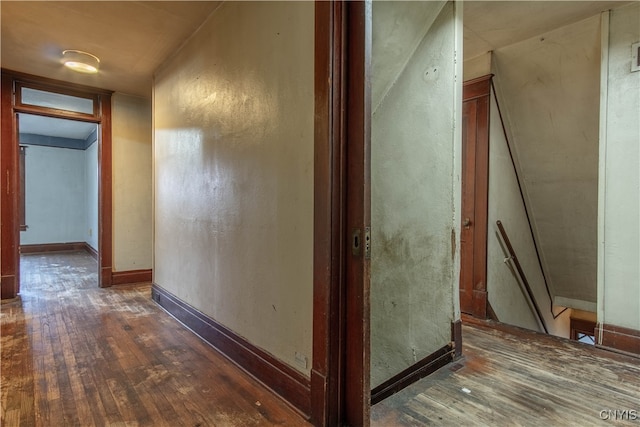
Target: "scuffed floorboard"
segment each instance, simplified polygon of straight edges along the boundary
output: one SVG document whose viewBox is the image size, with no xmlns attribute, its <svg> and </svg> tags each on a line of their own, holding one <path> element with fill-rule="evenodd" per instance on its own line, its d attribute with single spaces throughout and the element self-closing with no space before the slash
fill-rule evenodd
<svg viewBox="0 0 640 427">
<path fill-rule="evenodd" d="M 6 427 L 29 426 L 188 426 L 301 426 L 308 425 L 296 412 L 154 304 L 151 299 L 150 284 L 123 286 L 101 289 L 97 288 L 97 263 L 85 252 L 23 255 L 21 259 L 22 281 L 21 298 L 1 305 L 1 425 Z"/>
<path fill-rule="evenodd" d="M 640 360 L 599 349 L 579 343 L 509 327 L 492 328 L 488 326 L 464 324 L 463 329 L 463 359 L 453 363 L 374 406 L 372 410 L 372 426 L 579 426 L 621 425 L 640 426 Z"/>
</svg>

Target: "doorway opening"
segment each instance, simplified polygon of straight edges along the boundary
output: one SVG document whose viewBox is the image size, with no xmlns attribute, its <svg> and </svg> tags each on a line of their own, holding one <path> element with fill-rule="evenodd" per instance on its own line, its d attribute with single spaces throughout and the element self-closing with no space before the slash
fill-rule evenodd
<svg viewBox="0 0 640 427">
<path fill-rule="evenodd" d="M 593 337 L 596 324 L 597 287 L 598 182 L 602 19 L 599 6 L 582 3 L 563 10 L 543 10 L 546 6 L 533 2 L 528 3 L 531 8 L 527 13 L 522 5 L 501 5 L 501 14 L 508 16 L 529 13 L 535 8 L 550 16 L 545 25 L 538 28 L 523 18 L 522 33 L 508 38 L 490 37 L 483 41 L 479 39 L 486 3 L 472 4 L 465 11 L 464 88 L 465 128 L 462 148 L 467 161 L 463 167 L 460 305 L 462 312 L 480 319 L 491 319 L 507 324 L 566 338 L 573 338 L 571 323 L 579 322 Z M 504 17 L 492 15 L 493 27 L 502 27 Z"/>
<path fill-rule="evenodd" d="M 112 272 L 111 167 L 111 92 L 2 69 L 2 155 L 0 162 L 4 178 L 1 205 L 2 232 L 1 293 L 2 299 L 15 298 L 20 291 L 20 258 L 21 244 L 26 252 L 61 249 L 82 249 L 94 256 L 98 263 L 97 285 L 101 287 L 111 287 Z M 44 204 L 29 196 L 37 196 L 40 191 L 46 198 Z M 64 134 L 63 129 L 68 132 L 75 128 L 75 134 Z M 56 158 L 65 160 L 56 165 Z M 89 186 L 94 190 L 89 197 Z M 54 178 L 63 178 L 57 184 Z M 82 205 L 86 205 L 85 209 L 78 209 Z"/>
<path fill-rule="evenodd" d="M 27 276 L 34 278 L 26 269 L 34 265 L 33 258 L 38 257 L 51 268 L 69 268 L 70 266 L 55 259 L 60 252 L 73 253 L 83 260 L 84 281 L 97 286 L 98 278 L 98 139 L 99 125 L 94 123 L 22 113 L 17 114 L 19 152 L 20 158 L 19 164 L 20 182 L 19 195 L 20 235 L 21 289 L 28 283 Z"/>
</svg>

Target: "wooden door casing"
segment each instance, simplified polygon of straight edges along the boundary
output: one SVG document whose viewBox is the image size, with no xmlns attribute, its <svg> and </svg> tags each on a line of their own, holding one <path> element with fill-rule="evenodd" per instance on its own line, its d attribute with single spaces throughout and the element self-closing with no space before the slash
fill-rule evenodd
<svg viewBox="0 0 640 427">
<path fill-rule="evenodd" d="M 0 199 L 0 217 L 2 225 L 0 274 L 1 276 L 0 295 L 2 299 L 10 299 L 16 297 L 20 289 L 19 243 L 20 239 L 19 202 L 19 156 L 17 114 L 24 113 L 91 122 L 99 125 L 98 151 L 99 179 L 98 197 L 99 225 L 98 236 L 99 270 L 98 283 L 100 287 L 108 287 L 112 285 L 113 242 L 112 227 L 112 174 L 111 131 L 111 99 L 112 91 L 41 77 L 14 71 L 2 69 L 2 94 L 1 99 L 2 109 L 2 156 L 0 156 L 0 168 L 4 177 Z M 26 87 L 63 94 L 94 99 L 94 110 L 92 114 L 58 110 L 53 108 L 23 104 L 18 92 Z"/>
<path fill-rule="evenodd" d="M 370 141 L 370 101 L 369 86 L 371 35 L 371 2 L 316 2 L 315 73 L 314 255 L 314 310 L 313 365 L 311 373 L 311 420 L 314 425 L 323 426 L 345 425 L 366 426 L 370 424 L 369 341 L 369 262 L 363 255 L 355 256 L 351 250 L 351 236 L 354 228 L 363 229 L 369 225 L 370 211 L 369 147 Z"/>
</svg>

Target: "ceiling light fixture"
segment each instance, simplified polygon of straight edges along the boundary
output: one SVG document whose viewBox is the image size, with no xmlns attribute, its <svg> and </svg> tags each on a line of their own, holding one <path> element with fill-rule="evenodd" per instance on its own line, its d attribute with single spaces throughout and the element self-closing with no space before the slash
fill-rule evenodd
<svg viewBox="0 0 640 427">
<path fill-rule="evenodd" d="M 98 72 L 99 65 L 100 61 L 99 58 L 89 53 L 77 50 L 65 50 L 62 52 L 63 56 L 63 62 L 65 66 L 75 71 L 83 73 L 94 74 Z"/>
</svg>

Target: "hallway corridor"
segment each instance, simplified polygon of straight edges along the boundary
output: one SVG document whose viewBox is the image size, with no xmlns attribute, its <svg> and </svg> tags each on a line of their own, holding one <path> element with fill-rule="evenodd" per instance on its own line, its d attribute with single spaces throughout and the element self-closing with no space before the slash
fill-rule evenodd
<svg viewBox="0 0 640 427">
<path fill-rule="evenodd" d="M 86 252 L 23 255 L 21 259 L 22 283 L 20 299 L 1 305 L 1 425 L 8 427 L 21 426 L 203 426 L 303 426 L 307 424 L 296 412 L 154 304 L 150 296 L 150 284 L 120 286 L 104 289 L 97 288 L 97 264 Z"/>
</svg>

